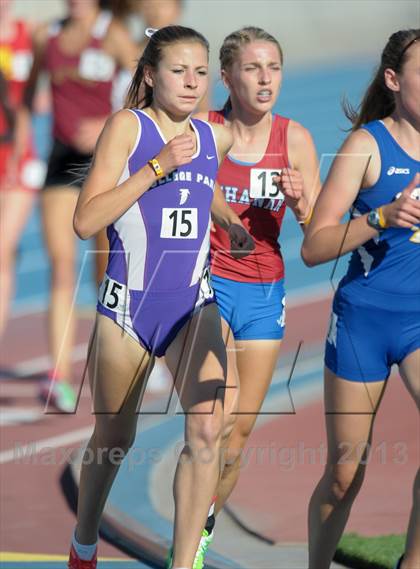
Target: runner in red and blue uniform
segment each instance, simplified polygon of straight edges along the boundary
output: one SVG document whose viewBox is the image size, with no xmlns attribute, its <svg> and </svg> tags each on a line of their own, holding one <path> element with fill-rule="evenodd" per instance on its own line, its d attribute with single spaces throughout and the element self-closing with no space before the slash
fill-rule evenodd
<svg viewBox="0 0 420 569">
<path fill-rule="evenodd" d="M 227 394 L 226 414 L 238 411 L 226 453 L 226 465 L 223 471 L 214 504 L 210 512 L 200 545 L 203 557 L 212 539 L 215 518 L 234 488 L 239 476 L 241 453 L 251 433 L 269 387 L 278 357 L 285 325 L 284 265 L 278 240 L 286 206 L 291 208 L 298 222 L 304 227 L 310 216 L 311 207 L 320 189 L 318 160 L 310 133 L 297 122 L 273 113 L 282 80 L 283 53 L 277 40 L 261 28 L 247 27 L 226 36 L 220 51 L 222 80 L 229 91 L 229 99 L 222 110 L 200 114 L 204 119 L 230 126 L 234 137 L 234 143 L 219 171 L 217 179 L 228 203 L 238 216 L 255 241 L 255 251 L 246 258 L 238 260 L 229 256 L 229 236 L 221 227 L 215 227 L 211 235 L 212 281 L 221 315 L 225 340 L 227 345 L 229 366 L 238 372 L 239 384 Z"/>
</svg>

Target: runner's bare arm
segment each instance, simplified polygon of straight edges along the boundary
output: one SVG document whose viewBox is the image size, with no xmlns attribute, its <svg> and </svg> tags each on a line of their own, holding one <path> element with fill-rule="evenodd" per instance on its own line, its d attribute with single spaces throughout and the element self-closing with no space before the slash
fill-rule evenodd
<svg viewBox="0 0 420 569">
<path fill-rule="evenodd" d="M 91 167 L 78 200 L 74 217 L 74 228 L 79 237 L 83 239 L 89 238 L 121 216 L 153 183 L 156 178 L 150 166 L 146 165 L 120 185 L 118 183 L 129 155 L 134 146 L 137 134 L 138 124 L 137 118 L 129 110 L 122 110 L 110 117 L 107 121 L 98 141 Z"/>
<path fill-rule="evenodd" d="M 302 193 L 294 208 L 294 212 L 297 218 L 302 221 L 307 218 L 316 201 L 321 189 L 321 184 L 319 174 L 319 165 L 315 146 L 310 132 L 300 124 L 294 121 L 290 121 L 288 132 L 288 154 L 291 167 L 299 173 L 303 183 Z"/>
<path fill-rule="evenodd" d="M 371 166 L 370 158 L 375 151 L 375 143 L 372 137 L 363 130 L 352 133 L 342 146 L 331 167 L 329 174 L 316 203 L 313 214 L 312 220 L 306 231 L 302 249 L 302 258 L 307 265 L 312 266 L 332 260 L 353 250 L 375 236 L 378 232 L 367 224 L 367 214 L 348 222 L 341 223 L 343 217 L 350 209 L 363 183 L 366 173 Z"/>
<path fill-rule="evenodd" d="M 243 225 L 235 212 L 227 205 L 223 192 L 216 181 L 215 186 L 214 195 L 211 212 L 213 221 L 226 230 L 227 230 L 232 223 Z M 219 168 L 223 161 L 233 142 L 233 137 L 231 131 L 225 126 L 217 124 L 212 124 L 213 131 L 215 135 L 219 160 Z M 201 113 L 196 117 L 202 120 L 207 120 L 208 113 Z"/>
<path fill-rule="evenodd" d="M 218 183 L 216 182 L 214 191 L 214 195 L 211 210 L 212 220 L 221 227 L 226 230 L 228 230 L 229 226 L 234 223 L 241 225 L 243 225 L 239 217 L 226 202 L 225 197 Z"/>
</svg>

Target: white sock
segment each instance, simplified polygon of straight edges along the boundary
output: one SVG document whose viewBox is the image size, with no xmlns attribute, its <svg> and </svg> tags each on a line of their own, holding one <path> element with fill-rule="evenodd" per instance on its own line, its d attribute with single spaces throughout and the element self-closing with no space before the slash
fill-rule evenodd
<svg viewBox="0 0 420 569">
<path fill-rule="evenodd" d="M 90 561 L 93 557 L 97 546 L 98 541 L 90 545 L 86 545 L 80 544 L 77 540 L 75 536 L 75 531 L 74 531 L 72 540 L 72 544 L 79 558 L 86 561 Z"/>
</svg>

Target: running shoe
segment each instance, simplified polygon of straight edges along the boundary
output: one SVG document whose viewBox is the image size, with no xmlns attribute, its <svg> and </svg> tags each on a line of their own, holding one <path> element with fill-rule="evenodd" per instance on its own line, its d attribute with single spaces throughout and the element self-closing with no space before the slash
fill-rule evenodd
<svg viewBox="0 0 420 569">
<path fill-rule="evenodd" d="M 194 560 L 193 569 L 203 569 L 204 565 L 205 557 L 212 542 L 214 537 L 214 530 L 210 533 L 204 528 L 200 541 L 196 555 Z"/>
<path fill-rule="evenodd" d="M 75 550 L 74 546 L 72 545 L 69 558 L 68 565 L 68 569 L 97 569 L 97 550 L 96 550 L 92 559 L 90 560 L 84 560 L 80 559 Z"/>
<path fill-rule="evenodd" d="M 202 535 L 194 561 L 193 565 L 193 569 L 203 569 L 205 557 L 210 546 L 213 540 L 214 532 L 208 533 L 208 531 L 204 529 Z M 171 547 L 168 552 L 166 560 L 166 569 L 172 569 L 173 552 L 173 548 Z"/>
<path fill-rule="evenodd" d="M 62 380 L 54 380 L 48 379 L 42 382 L 39 393 L 39 397 L 43 403 L 54 406 L 58 410 L 64 413 L 74 413 L 76 409 L 77 398 L 73 387 L 68 383 Z"/>
</svg>

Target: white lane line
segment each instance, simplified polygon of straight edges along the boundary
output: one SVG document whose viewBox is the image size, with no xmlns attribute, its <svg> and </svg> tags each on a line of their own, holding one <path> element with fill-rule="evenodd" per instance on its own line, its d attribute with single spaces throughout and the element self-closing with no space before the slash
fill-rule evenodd
<svg viewBox="0 0 420 569">
<path fill-rule="evenodd" d="M 12 367 L 14 373 L 24 376 L 39 373 L 50 369 L 51 365 L 50 356 L 44 355 L 39 357 L 31 358 Z M 88 343 L 86 342 L 77 345 L 73 348 L 71 358 L 72 362 L 77 362 L 86 359 Z"/>
<path fill-rule="evenodd" d="M 17 441 L 13 448 L 0 452 L 0 464 L 4 464 L 17 461 L 26 460 L 47 450 L 63 447 L 86 441 L 92 434 L 94 425 L 85 427 L 56 436 L 34 441 L 21 445 Z M 143 434 L 150 429 L 162 422 L 162 418 L 161 414 L 155 415 L 146 415 L 142 418 L 142 422 L 140 423 L 138 432 Z M 146 405 L 143 412 L 146 412 L 155 406 L 152 402 L 151 407 Z"/>
<path fill-rule="evenodd" d="M 0 426 L 10 426 L 21 425 L 27 423 L 33 423 L 41 419 L 43 415 L 38 407 L 15 407 L 11 408 L 2 406 L 0 408 Z"/>
<path fill-rule="evenodd" d="M 0 464 L 10 463 L 11 462 L 27 459 L 35 455 L 40 453 L 47 448 L 49 449 L 61 447 L 77 443 L 90 437 L 93 430 L 93 425 L 86 427 L 53 437 L 38 440 L 22 445 L 16 443 L 14 448 L 0 452 Z"/>
</svg>

